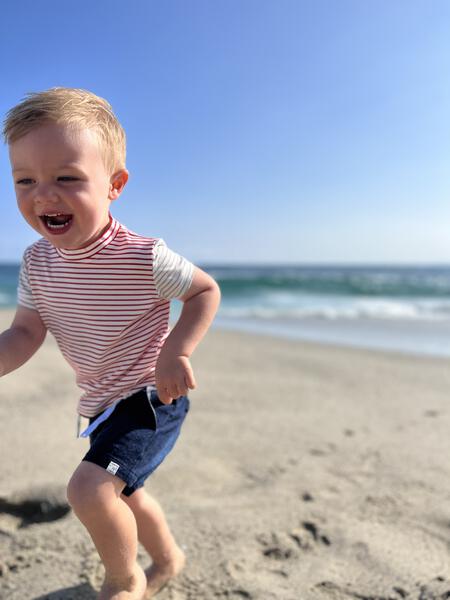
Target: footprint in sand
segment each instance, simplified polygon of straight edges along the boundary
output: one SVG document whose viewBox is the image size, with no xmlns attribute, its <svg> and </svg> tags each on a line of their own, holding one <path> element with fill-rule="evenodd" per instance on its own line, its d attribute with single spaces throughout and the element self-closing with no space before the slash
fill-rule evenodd
<svg viewBox="0 0 450 600">
<path fill-rule="evenodd" d="M 309 454 L 313 456 L 317 456 L 319 457 L 323 456 L 327 456 L 334 453 L 337 449 L 336 445 L 332 443 L 328 443 L 325 447 L 320 448 L 316 447 L 312 448 L 309 449 Z"/>
<path fill-rule="evenodd" d="M 315 545 L 321 545 L 330 546 L 331 544 L 329 537 L 321 532 L 315 523 L 305 521 L 298 527 L 293 529 L 287 533 L 282 532 L 280 533 L 273 532 L 268 535 L 261 535 L 257 537 L 257 541 L 262 545 L 262 552 L 265 557 L 277 560 L 286 560 L 299 557 L 299 550 L 303 552 L 312 550 Z"/>
<path fill-rule="evenodd" d="M 319 528 L 315 523 L 311 522 L 303 522 L 302 525 L 303 529 L 307 531 L 312 537 L 315 542 L 325 544 L 323 545 L 330 546 L 331 544 L 329 537 L 319 532 Z"/>
<path fill-rule="evenodd" d="M 36 523 L 43 523 L 55 521 L 65 516 L 71 510 L 66 498 L 65 488 L 56 486 L 42 488 L 31 488 L 18 492 L 13 493 L 6 497 L 0 497 L 0 520 L 2 516 L 12 517 L 15 519 L 17 528 L 23 528 Z"/>
<path fill-rule="evenodd" d="M 369 600 L 398 600 L 411 598 L 411 600 L 444 600 L 450 597 L 449 581 L 439 575 L 427 583 L 415 583 L 413 589 L 406 589 L 402 586 L 394 585 L 390 586 L 386 591 L 385 595 L 377 593 L 370 594 L 366 591 L 360 589 L 356 589 L 351 585 L 343 586 L 331 581 L 323 581 L 315 585 L 315 588 L 324 592 L 328 592 L 335 598 L 337 593 L 341 597 L 345 596 L 349 598 Z"/>
<path fill-rule="evenodd" d="M 273 533 L 259 535 L 256 539 L 262 547 L 262 553 L 266 558 L 282 561 L 298 557 L 298 549 L 292 537 L 285 533 L 279 533 L 271 532 Z M 303 550 L 309 549 L 304 546 Z"/>
<path fill-rule="evenodd" d="M 305 502 L 313 502 L 314 500 L 313 496 L 308 492 L 304 492 L 302 495 L 302 500 Z"/>
<path fill-rule="evenodd" d="M 425 417 L 432 417 L 432 418 L 441 416 L 440 415 L 440 412 L 436 410 L 431 409 L 427 410 L 423 413 Z"/>
</svg>

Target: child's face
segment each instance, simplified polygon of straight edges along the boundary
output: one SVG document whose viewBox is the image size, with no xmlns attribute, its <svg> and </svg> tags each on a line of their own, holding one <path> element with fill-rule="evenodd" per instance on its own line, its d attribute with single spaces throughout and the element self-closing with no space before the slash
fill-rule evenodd
<svg viewBox="0 0 450 600">
<path fill-rule="evenodd" d="M 17 199 L 19 209 L 26 220 L 36 231 L 57 247 L 69 249 L 82 248 L 100 237 L 109 224 L 109 212 L 110 202 L 118 197 L 129 177 L 125 169 L 112 175 L 108 172 L 103 160 L 95 132 L 88 129 L 73 130 L 64 125 L 49 123 L 36 128 L 10 145 L 10 156 Z"/>
</svg>

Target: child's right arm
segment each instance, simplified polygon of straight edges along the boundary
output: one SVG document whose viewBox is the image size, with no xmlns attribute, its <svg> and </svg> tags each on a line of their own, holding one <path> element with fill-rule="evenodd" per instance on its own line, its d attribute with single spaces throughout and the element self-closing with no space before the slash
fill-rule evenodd
<svg viewBox="0 0 450 600">
<path fill-rule="evenodd" d="M 19 305 L 16 312 L 14 319 L 9 329 L 5 330 L 0 336 L 0 377 L 16 369 L 26 362 L 38 349 L 42 344 L 46 335 L 46 328 L 37 311 Z"/>
</svg>

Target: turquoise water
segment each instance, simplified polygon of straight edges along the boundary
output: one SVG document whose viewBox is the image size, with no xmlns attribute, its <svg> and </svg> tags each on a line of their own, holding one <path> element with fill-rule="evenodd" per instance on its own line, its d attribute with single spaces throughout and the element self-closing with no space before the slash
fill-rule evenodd
<svg viewBox="0 0 450 600">
<path fill-rule="evenodd" d="M 324 266 L 209 266 L 202 267 L 217 280 L 222 290 L 222 303 L 215 322 L 217 326 L 300 339 L 450 356 L 450 267 L 386 267 L 360 266 L 356 267 Z M 14 306 L 19 265 L 0 265 L 0 307 Z M 174 303 L 173 318 L 179 313 L 178 303 Z"/>
<path fill-rule="evenodd" d="M 16 301 L 16 292 L 19 269 L 19 265 L 9 264 L 0 264 L 0 308 L 5 307 L 11 307 L 15 305 Z"/>
<path fill-rule="evenodd" d="M 365 267 L 209 267 L 208 270 L 220 284 L 224 300 L 222 316 L 270 319 L 322 318 L 327 319 L 344 318 L 348 319 L 367 318 L 431 319 L 450 318 L 450 268 L 434 267 L 421 268 Z"/>
</svg>

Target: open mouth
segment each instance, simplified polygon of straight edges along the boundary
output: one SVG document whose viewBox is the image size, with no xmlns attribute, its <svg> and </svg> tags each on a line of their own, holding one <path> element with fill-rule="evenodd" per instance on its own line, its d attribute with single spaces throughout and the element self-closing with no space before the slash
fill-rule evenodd
<svg viewBox="0 0 450 600">
<path fill-rule="evenodd" d="M 48 231 L 54 234 L 61 234 L 66 232 L 70 227 L 73 220 L 73 215 L 69 214 L 57 213 L 52 214 L 48 214 L 40 215 L 40 218 L 43 223 Z"/>
</svg>

